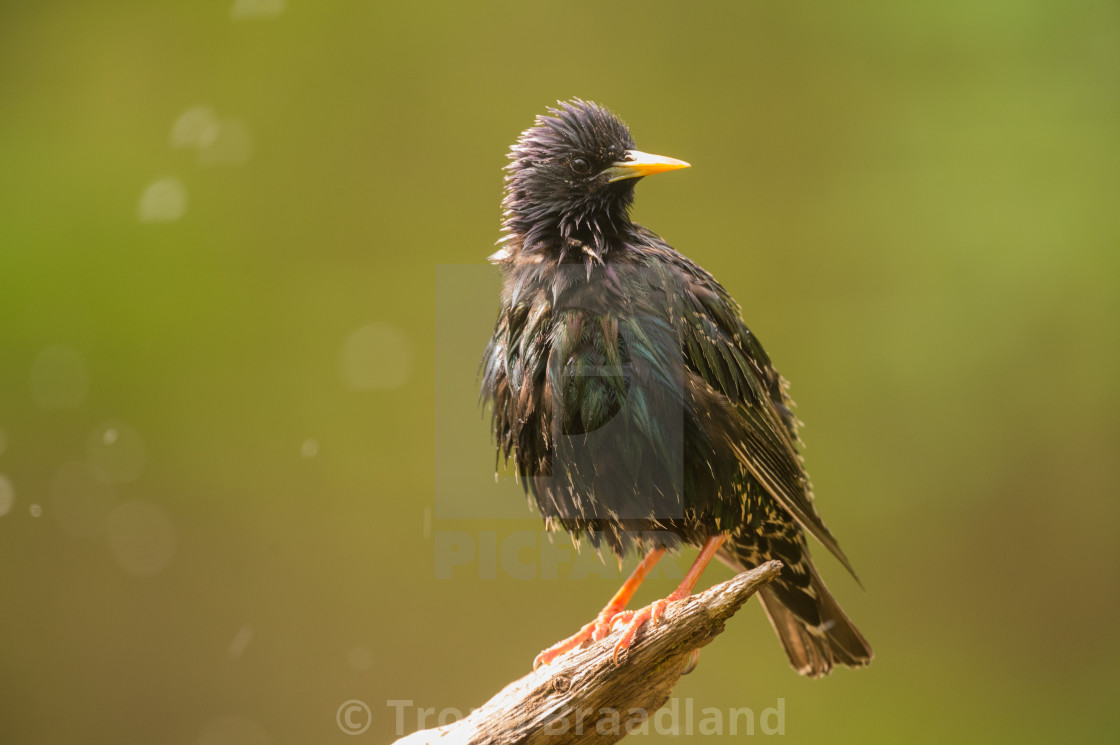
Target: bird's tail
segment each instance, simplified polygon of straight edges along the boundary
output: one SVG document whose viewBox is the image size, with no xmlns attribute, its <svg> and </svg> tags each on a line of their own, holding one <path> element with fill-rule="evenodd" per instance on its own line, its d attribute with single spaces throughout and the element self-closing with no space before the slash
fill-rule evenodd
<svg viewBox="0 0 1120 745">
<path fill-rule="evenodd" d="M 828 674 L 835 664 L 856 668 L 869 664 L 874 656 L 870 645 L 834 599 L 805 552 L 798 562 L 788 562 L 780 556 L 773 557 L 783 560 L 783 570 L 777 579 L 760 590 L 760 597 L 768 617 L 786 652 L 792 666 L 800 674 L 815 678 Z M 723 557 L 726 563 L 743 570 L 759 562 L 746 563 L 736 555 Z"/>
</svg>

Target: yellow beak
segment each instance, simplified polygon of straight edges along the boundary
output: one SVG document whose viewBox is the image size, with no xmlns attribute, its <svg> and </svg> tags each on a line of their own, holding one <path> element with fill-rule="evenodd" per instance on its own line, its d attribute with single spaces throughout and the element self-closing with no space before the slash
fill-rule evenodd
<svg viewBox="0 0 1120 745">
<path fill-rule="evenodd" d="M 647 153 L 635 150 L 627 150 L 628 160 L 613 163 L 603 172 L 609 175 L 608 183 L 631 178 L 637 178 L 669 171 L 690 167 L 689 163 L 672 158 Z"/>
</svg>

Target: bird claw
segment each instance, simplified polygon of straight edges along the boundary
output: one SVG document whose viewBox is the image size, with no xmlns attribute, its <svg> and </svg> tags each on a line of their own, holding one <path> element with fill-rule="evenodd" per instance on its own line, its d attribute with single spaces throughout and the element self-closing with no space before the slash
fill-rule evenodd
<svg viewBox="0 0 1120 745">
<path fill-rule="evenodd" d="M 697 668 L 700 652 L 698 648 L 692 650 L 688 664 L 681 674 L 682 676 L 687 675 L 694 671 Z"/>
<path fill-rule="evenodd" d="M 534 670 L 543 665 L 551 664 L 554 660 L 579 647 L 588 641 L 599 641 L 605 638 L 612 632 L 615 619 L 622 615 L 632 614 L 634 611 L 622 611 L 608 606 L 599 613 L 595 620 L 585 625 L 575 634 L 555 644 L 538 654 L 534 660 L 533 666 Z"/>
<path fill-rule="evenodd" d="M 609 606 L 599 613 L 595 620 L 585 625 L 575 634 L 557 643 L 538 654 L 534 660 L 533 669 L 549 664 L 558 658 L 589 641 L 596 642 L 602 640 L 620 628 L 625 629 L 622 636 L 613 649 L 613 662 L 619 665 L 619 653 L 628 651 L 633 642 L 640 627 L 648 621 L 654 624 L 658 623 L 671 603 L 683 599 L 689 595 L 675 591 L 666 598 L 657 600 L 640 610 L 624 610 Z"/>
<path fill-rule="evenodd" d="M 617 666 L 620 652 L 628 652 L 640 627 L 647 621 L 654 625 L 659 622 L 670 602 L 677 600 L 673 596 L 655 601 L 650 605 L 636 611 L 625 611 L 626 619 L 618 619 L 625 624 L 625 630 L 620 640 L 616 643 L 613 653 L 613 661 Z"/>
</svg>

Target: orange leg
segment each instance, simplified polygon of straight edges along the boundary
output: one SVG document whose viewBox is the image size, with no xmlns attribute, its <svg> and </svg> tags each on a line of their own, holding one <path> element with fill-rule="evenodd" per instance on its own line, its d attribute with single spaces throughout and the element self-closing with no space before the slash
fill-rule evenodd
<svg viewBox="0 0 1120 745">
<path fill-rule="evenodd" d="M 534 669 L 543 664 L 549 664 L 555 659 L 589 640 L 597 641 L 606 637 L 611 629 L 612 620 L 621 613 L 644 579 L 665 553 L 665 548 L 655 548 L 648 553 L 602 611 L 598 615 L 595 620 L 587 624 L 574 635 L 541 652 L 534 661 Z"/>
<path fill-rule="evenodd" d="M 666 598 L 658 600 L 646 607 L 636 611 L 619 614 L 617 620 L 627 624 L 627 630 L 614 648 L 614 659 L 617 664 L 619 651 L 629 650 L 637 631 L 646 620 L 656 624 L 670 603 L 689 597 L 704 570 L 726 539 L 726 533 L 708 538 L 693 564 L 677 589 Z"/>
</svg>

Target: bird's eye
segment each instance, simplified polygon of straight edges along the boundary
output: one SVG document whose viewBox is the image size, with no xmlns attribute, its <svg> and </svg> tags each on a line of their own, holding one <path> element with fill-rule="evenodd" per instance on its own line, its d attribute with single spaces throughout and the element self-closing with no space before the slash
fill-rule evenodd
<svg viewBox="0 0 1120 745">
<path fill-rule="evenodd" d="M 584 175 L 590 171 L 590 165 L 587 160 L 580 158 L 576 158 L 571 161 L 571 166 L 577 174 Z"/>
</svg>

